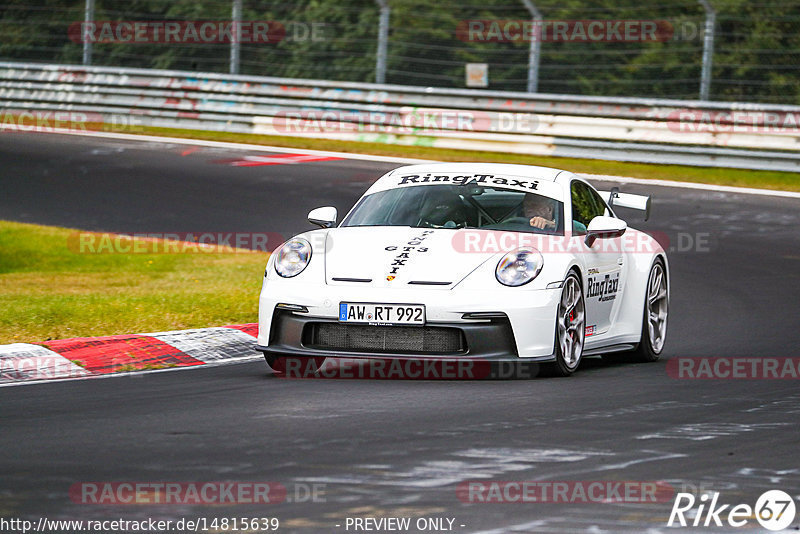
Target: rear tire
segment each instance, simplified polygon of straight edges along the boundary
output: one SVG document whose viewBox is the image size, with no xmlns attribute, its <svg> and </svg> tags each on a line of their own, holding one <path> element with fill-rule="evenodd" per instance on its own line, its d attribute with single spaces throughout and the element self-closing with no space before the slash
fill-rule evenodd
<svg viewBox="0 0 800 534">
<path fill-rule="evenodd" d="M 666 271 L 662 258 L 657 258 L 651 267 L 647 285 L 643 312 L 642 329 L 640 341 L 636 349 L 628 352 L 614 353 L 602 356 L 604 360 L 610 362 L 654 362 L 658 360 L 663 349 L 666 335 L 669 301 L 668 296 L 668 284 Z"/>
<path fill-rule="evenodd" d="M 631 357 L 636 361 L 645 362 L 653 362 L 658 360 L 663 349 L 666 336 L 669 303 L 668 294 L 668 284 L 667 275 L 663 260 L 657 258 L 651 268 L 647 286 L 643 316 L 643 320 L 641 340 L 636 350 L 631 353 Z"/>
<path fill-rule="evenodd" d="M 585 335 L 585 301 L 579 278 L 575 271 L 570 271 L 565 280 L 562 289 L 562 293 L 558 308 L 556 320 L 555 354 L 556 360 L 551 368 L 554 375 L 564 377 L 572 375 L 578 368 L 582 358 Z"/>
</svg>

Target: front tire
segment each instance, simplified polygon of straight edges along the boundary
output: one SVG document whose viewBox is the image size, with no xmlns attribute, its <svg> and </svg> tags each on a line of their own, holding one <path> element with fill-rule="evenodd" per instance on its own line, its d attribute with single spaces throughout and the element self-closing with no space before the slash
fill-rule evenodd
<svg viewBox="0 0 800 534">
<path fill-rule="evenodd" d="M 555 350 L 556 362 L 552 365 L 555 376 L 569 376 L 576 371 L 581 361 L 585 337 L 585 301 L 579 278 L 575 272 L 571 271 L 567 276 L 562 289 L 562 293 L 557 312 Z"/>
</svg>

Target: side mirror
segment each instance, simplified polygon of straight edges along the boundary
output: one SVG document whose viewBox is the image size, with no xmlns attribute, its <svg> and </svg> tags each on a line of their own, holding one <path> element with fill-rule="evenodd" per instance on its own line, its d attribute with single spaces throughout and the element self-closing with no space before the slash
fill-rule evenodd
<svg viewBox="0 0 800 534">
<path fill-rule="evenodd" d="M 330 228 L 336 225 L 337 217 L 337 208 L 330 206 L 322 207 L 314 209 L 309 212 L 307 217 L 309 222 L 324 228 Z"/>
<path fill-rule="evenodd" d="M 597 216 L 591 220 L 587 229 L 585 244 L 591 248 L 597 238 L 614 238 L 622 236 L 625 232 L 627 228 L 627 223 L 620 219 L 612 217 L 602 216 Z"/>
</svg>

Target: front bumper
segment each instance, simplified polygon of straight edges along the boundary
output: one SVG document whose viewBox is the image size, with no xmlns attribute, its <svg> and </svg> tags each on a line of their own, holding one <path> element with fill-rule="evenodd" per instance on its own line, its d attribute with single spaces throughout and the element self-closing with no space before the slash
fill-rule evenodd
<svg viewBox="0 0 800 534">
<path fill-rule="evenodd" d="M 501 288 L 490 290 L 425 290 L 405 288 L 349 287 L 328 285 L 312 286 L 297 283 L 293 280 L 266 280 L 260 295 L 258 350 L 267 353 L 302 356 L 324 356 L 370 358 L 479 358 L 514 361 L 520 360 L 541 362 L 554 360 L 556 312 L 560 295 L 560 290 L 519 290 L 522 288 Z M 458 329 L 464 336 L 466 350 L 455 351 L 433 354 L 402 351 L 373 351 L 329 350 L 309 342 L 305 329 L 308 323 L 338 324 L 339 302 L 423 303 L 426 307 L 426 327 Z M 500 313 L 505 317 L 489 320 L 464 319 L 464 313 Z M 308 313 L 289 312 L 276 307 L 279 303 L 304 306 Z M 421 328 L 396 326 L 384 328 Z"/>
<path fill-rule="evenodd" d="M 320 318 L 278 309 L 273 314 L 268 345 L 258 344 L 256 349 L 267 354 L 309 357 L 330 357 L 372 359 L 476 359 L 488 361 L 520 361 L 510 323 L 507 318 L 498 318 L 480 322 L 432 323 L 425 327 L 407 326 L 377 326 L 343 325 L 334 319 Z M 345 331 L 340 343 L 331 343 L 329 339 L 317 335 L 321 325 Z M 447 336 L 446 350 L 437 350 L 437 346 L 423 348 L 422 337 L 430 332 L 435 344 L 437 335 Z M 530 361 L 548 361 L 553 359 L 552 354 L 544 357 L 531 358 Z M 372 334 L 361 340 L 362 328 Z M 413 347 L 413 338 L 420 338 L 420 347 Z M 397 343 L 398 336 L 406 339 L 407 343 Z M 460 342 L 452 342 L 457 337 Z"/>
</svg>

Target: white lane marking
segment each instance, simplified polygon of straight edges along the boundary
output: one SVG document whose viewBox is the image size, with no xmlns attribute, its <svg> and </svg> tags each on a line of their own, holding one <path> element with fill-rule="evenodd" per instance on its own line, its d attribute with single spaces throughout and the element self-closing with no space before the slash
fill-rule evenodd
<svg viewBox="0 0 800 534">
<path fill-rule="evenodd" d="M 137 334 L 154 337 L 203 362 L 204 365 L 134 371 L 121 373 L 93 374 L 72 362 L 58 353 L 37 345 L 19 343 L 8 345 L 0 345 L 0 387 L 38 384 L 83 379 L 114 378 L 128 376 L 136 376 L 147 373 L 183 370 L 262 360 L 263 356 L 254 349 L 255 341 L 254 337 L 238 329 L 223 327 Z"/>
<path fill-rule="evenodd" d="M 706 184 L 698 183 L 653 179 L 646 179 L 608 175 L 589 174 L 577 173 L 591 180 L 602 181 L 614 181 L 622 183 L 648 185 L 719 192 L 724 192 L 736 194 L 769 196 L 773 196 L 800 199 L 800 192 L 773 190 L 739 187 Z"/>
<path fill-rule="evenodd" d="M 24 343 L 16 343 L 7 345 L 0 345 L 0 385 L 22 381 L 41 381 L 62 378 L 76 378 L 88 376 L 89 372 L 63 356 L 42 346 Z"/>
<path fill-rule="evenodd" d="M 686 454 L 678 453 L 664 453 L 660 455 L 646 458 L 637 459 L 615 464 L 608 464 L 594 469 L 594 471 L 616 470 L 621 469 L 626 469 L 633 465 L 654 461 L 658 461 L 682 458 L 686 457 Z M 643 450 L 641 452 L 661 454 L 656 451 Z"/>
<path fill-rule="evenodd" d="M 422 488 L 436 488 L 476 479 L 490 479 L 512 473 L 531 470 L 544 464 L 560 464 L 581 462 L 595 456 L 609 456 L 615 453 L 592 451 L 572 451 L 564 449 L 545 449 L 475 448 L 450 453 L 450 455 L 465 459 L 455 459 L 427 460 L 403 469 L 399 468 L 388 470 L 372 470 L 371 472 L 342 474 L 325 477 L 309 477 L 297 479 L 306 482 Z"/>
<path fill-rule="evenodd" d="M 263 362 L 264 358 L 260 353 L 249 356 L 245 356 L 223 360 L 210 361 L 202 365 L 196 365 L 170 368 L 141 370 L 118 373 L 90 374 L 79 377 L 38 380 L 29 380 L 5 383 L 0 381 L 0 388 L 5 387 L 25 386 L 30 385 L 75 381 L 76 380 L 88 380 L 111 379 L 123 377 L 131 377 L 135 378 L 145 374 L 160 373 L 165 373 L 179 371 L 185 371 L 215 367 L 233 364 L 247 363 L 259 360 Z"/>
<path fill-rule="evenodd" d="M 503 464 L 509 462 L 532 462 L 536 463 L 547 462 L 573 462 L 582 461 L 595 456 L 603 456 L 614 455 L 612 453 L 597 451 L 579 451 L 564 449 L 532 449 L 524 448 L 520 449 L 510 448 L 474 448 L 452 453 L 457 456 L 481 459 L 485 461 L 491 460 Z"/>
<path fill-rule="evenodd" d="M 246 356 L 252 356 L 255 351 L 255 338 L 244 332 L 236 329 L 220 327 L 186 330 L 146 334 L 178 349 L 182 352 L 198 360 L 205 362 L 224 360 Z"/>
<path fill-rule="evenodd" d="M 228 142 L 144 135 L 103 132 L 77 131 L 53 129 L 40 133 L 50 134 L 50 133 L 135 141 L 166 143 L 254 151 L 262 151 L 284 153 L 288 151 L 297 154 L 302 154 L 341 158 L 343 159 L 412 164 L 421 163 L 437 163 L 436 160 L 417 159 L 338 152 L 275 146 Z"/>
<path fill-rule="evenodd" d="M 681 453 L 656 451 L 654 450 L 640 450 L 630 453 L 639 455 L 641 453 L 652 455 L 643 458 L 639 458 L 614 464 L 607 464 L 584 466 L 577 464 L 578 468 L 563 470 L 559 469 L 556 471 L 549 470 L 542 474 L 531 477 L 530 480 L 548 480 L 559 479 L 564 480 L 569 479 L 578 475 L 583 475 L 611 470 L 626 469 L 633 465 L 650 462 L 684 458 L 688 455 Z M 614 456 L 618 454 L 610 451 L 608 454 Z"/>
<path fill-rule="evenodd" d="M 317 150 L 215 141 L 105 132 L 85 132 L 53 129 L 51 133 L 126 140 L 155 142 L 224 148 L 239 150 L 255 150 L 281 152 L 285 153 L 288 149 L 294 153 L 315 155 L 354 160 L 409 164 L 432 163 L 441 162 L 436 160 L 409 158 Z M 588 174 L 578 173 L 592 180 L 603 181 L 616 181 L 622 183 L 649 185 L 750 195 L 771 196 L 800 199 L 800 192 L 785 191 L 706 184 L 666 180 L 646 179 L 609 175 Z"/>
<path fill-rule="evenodd" d="M 779 427 L 792 425 L 787 422 L 776 422 L 774 423 L 756 423 L 752 424 L 740 423 L 703 423 L 687 424 L 648 434 L 641 435 L 636 437 L 637 440 L 664 439 L 677 439 L 695 441 L 703 441 L 715 439 L 721 437 L 726 437 L 735 436 L 742 433 L 753 432 L 764 432 Z"/>
</svg>

